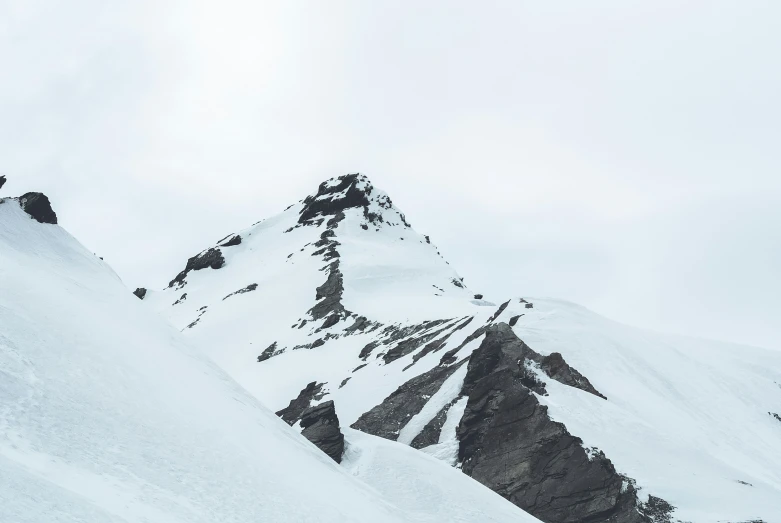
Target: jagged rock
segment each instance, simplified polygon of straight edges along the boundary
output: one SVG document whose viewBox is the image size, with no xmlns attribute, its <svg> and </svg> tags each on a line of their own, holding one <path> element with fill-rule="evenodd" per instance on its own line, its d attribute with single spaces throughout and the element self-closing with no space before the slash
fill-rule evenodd
<svg viewBox="0 0 781 523">
<path fill-rule="evenodd" d="M 395 346 L 386 352 L 387 353 L 382 357 L 386 364 L 390 363 L 406 355 L 411 353 L 440 335 L 449 328 L 445 327 L 444 328 L 415 337 L 410 337 L 400 342 Z M 446 339 L 452 332 L 444 337 Z"/>
<path fill-rule="evenodd" d="M 187 299 L 187 293 L 183 293 L 172 305 L 176 305 L 180 303 L 181 303 Z"/>
<path fill-rule="evenodd" d="M 610 461 L 601 453 L 587 454 L 579 439 L 570 434 L 564 425 L 551 420 L 544 405 L 540 404 L 529 385 L 536 388 L 536 378 L 530 383 L 527 362 L 543 359 L 514 335 L 507 324 L 488 326 L 485 340 L 470 358 L 462 394 L 468 395 L 468 402 L 457 431 L 459 442 L 459 458 L 463 471 L 523 509 L 546 522 L 555 523 L 605 522 L 618 523 L 650 523 L 651 519 L 639 512 L 636 492 L 632 484 L 617 472 Z"/>
<path fill-rule="evenodd" d="M 257 358 L 257 362 L 261 362 L 270 359 L 274 354 L 277 348 L 277 342 L 275 341 L 260 354 Z"/>
<path fill-rule="evenodd" d="M 675 509 L 672 505 L 662 499 L 650 494 L 647 503 L 641 505 L 640 509 L 644 515 L 650 518 L 653 523 L 673 523 L 672 515 Z"/>
<path fill-rule="evenodd" d="M 320 328 L 323 329 L 327 329 L 337 324 L 341 319 L 339 315 L 337 314 L 331 314 L 331 315 L 327 317 L 323 323 Z"/>
<path fill-rule="evenodd" d="M 781 415 L 774 413 L 768 412 L 769 416 L 770 415 L 780 422 L 781 422 Z"/>
<path fill-rule="evenodd" d="M 438 391 L 446 379 L 452 375 L 466 360 L 459 364 L 448 367 L 437 367 L 408 381 L 396 390 L 381 403 L 362 415 L 351 427 L 364 432 L 392 440 L 396 440 L 399 432 L 413 416 L 419 413 L 430 397 Z"/>
<path fill-rule="evenodd" d="M 316 288 L 316 300 L 320 300 L 308 311 L 313 320 L 323 319 L 328 315 L 332 313 L 344 313 L 344 308 L 341 303 L 341 299 L 344 288 L 343 285 L 343 276 L 339 268 L 338 260 L 331 263 L 327 269 L 328 275 L 326 282 Z"/>
<path fill-rule="evenodd" d="M 173 287 L 175 284 L 184 285 L 187 274 L 193 270 L 199 270 L 211 267 L 213 269 L 219 269 L 224 266 L 225 260 L 219 248 L 209 248 L 208 250 L 190 258 L 187 263 L 185 269 L 178 274 L 174 279 L 169 282 L 169 287 Z"/>
<path fill-rule="evenodd" d="M 0 175 L 0 189 L 2 188 L 5 183 L 6 183 L 7 179 L 5 175 Z"/>
<path fill-rule="evenodd" d="M 308 408 L 301 415 L 301 425 L 303 431 L 300 433 L 336 462 L 340 464 L 344 448 L 344 437 L 341 432 L 333 401 L 328 401 Z"/>
<path fill-rule="evenodd" d="M 257 289 L 258 285 L 257 283 L 253 283 L 243 288 L 233 292 L 227 295 L 223 298 L 223 301 L 230 297 L 234 296 L 235 295 L 246 293 L 254 291 Z"/>
<path fill-rule="evenodd" d="M 472 315 L 463 321 L 454 328 L 451 331 L 441 338 L 436 339 L 424 346 L 422 350 L 413 355 L 413 362 L 403 370 L 405 370 L 415 364 L 419 360 L 431 352 L 437 352 L 444 346 L 449 338 L 456 332 L 467 326 L 474 318 Z"/>
<path fill-rule="evenodd" d="M 320 215 L 335 215 L 349 208 L 365 207 L 369 205 L 368 195 L 367 191 L 371 192 L 371 185 L 367 185 L 366 189 L 361 189 L 357 187 L 360 180 L 359 173 L 340 176 L 337 183 L 329 186 L 329 181 L 320 184 L 317 194 L 304 199 L 304 206 L 299 217 L 298 223 L 303 224 Z"/>
<path fill-rule="evenodd" d="M 560 353 L 554 352 L 549 355 L 544 357 L 540 363 L 540 367 L 549 377 L 567 385 L 584 390 L 602 398 L 608 399 L 597 391 L 588 380 L 575 369 L 571 367 L 564 361 L 563 357 Z"/>
<path fill-rule="evenodd" d="M 323 394 L 322 390 L 324 383 L 311 382 L 303 389 L 295 399 L 291 400 L 288 406 L 275 413 L 292 427 L 300 418 L 303 412 L 308 409 L 312 401 L 317 401 L 323 398 Z"/>
<path fill-rule="evenodd" d="M 224 239 L 220 241 L 224 243 L 219 243 L 220 247 L 225 247 L 234 246 L 238 245 L 242 243 L 242 238 L 238 233 L 233 235 L 229 235 L 228 240 L 223 242 Z"/>
<path fill-rule="evenodd" d="M 145 298 L 147 292 L 147 288 L 137 288 L 133 293 L 135 296 L 142 300 Z"/>
<path fill-rule="evenodd" d="M 428 422 L 422 430 L 413 440 L 410 444 L 413 448 L 420 449 L 438 443 L 442 427 L 447 418 L 447 412 L 459 398 L 455 398 L 441 409 L 433 419 Z"/>
<path fill-rule="evenodd" d="M 516 315 L 510 318 L 509 323 L 510 326 L 512 327 L 516 325 L 519 319 L 522 315 L 521 313 L 520 315 Z"/>
<path fill-rule="evenodd" d="M 359 354 L 359 358 L 365 361 L 374 349 L 379 346 L 379 342 L 375 340 L 368 343 L 363 347 Z"/>
<path fill-rule="evenodd" d="M 458 346 L 446 352 L 440 360 L 440 365 L 450 365 L 456 361 L 455 355 L 469 343 L 482 336 L 485 334 L 487 327 L 486 325 L 480 327 L 464 339 L 464 341 Z"/>
<path fill-rule="evenodd" d="M 496 312 L 487 320 L 487 323 L 491 323 L 495 321 L 502 313 L 507 307 L 509 305 L 510 301 L 511 300 L 508 300 L 500 305 Z"/>
<path fill-rule="evenodd" d="M 36 192 L 29 192 L 19 197 L 20 205 L 24 211 L 34 219 L 40 223 L 57 224 L 57 215 L 53 210 L 47 196 L 42 193 Z"/>
<path fill-rule="evenodd" d="M 483 294 L 475 294 L 474 297 L 474 299 L 479 300 L 483 299 Z"/>
<path fill-rule="evenodd" d="M 533 308 L 533 303 L 526 303 L 525 306 L 526 309 L 530 309 Z"/>
</svg>

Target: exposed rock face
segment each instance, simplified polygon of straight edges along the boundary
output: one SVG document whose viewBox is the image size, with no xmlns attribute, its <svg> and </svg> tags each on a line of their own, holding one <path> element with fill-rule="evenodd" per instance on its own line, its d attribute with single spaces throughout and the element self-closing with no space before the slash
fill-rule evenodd
<svg viewBox="0 0 781 523">
<path fill-rule="evenodd" d="M 446 379 L 452 375 L 466 360 L 459 364 L 448 367 L 439 366 L 407 382 L 386 398 L 383 402 L 361 416 L 351 427 L 361 431 L 395 441 L 399 432 L 414 415 L 418 414 L 425 405 L 429 398 L 439 390 Z"/>
<path fill-rule="evenodd" d="M 509 321 L 509 325 L 512 327 L 516 325 L 519 319 L 522 315 L 516 315 L 512 317 L 511 317 Z"/>
<path fill-rule="evenodd" d="M 365 188 L 359 188 L 360 175 L 356 173 L 342 176 L 336 179 L 336 183 L 329 185 L 330 181 L 320 184 L 317 194 L 306 198 L 298 222 L 303 224 L 318 216 L 327 215 L 334 215 L 349 208 L 364 207 L 369 205 L 368 195 L 371 190 L 371 185 L 366 184 Z"/>
<path fill-rule="evenodd" d="M 332 313 L 339 314 L 344 313 L 344 307 L 342 306 L 341 299 L 344 290 L 343 281 L 343 276 L 339 268 L 339 262 L 337 259 L 327 267 L 328 276 L 325 282 L 320 286 L 316 288 L 316 299 L 318 302 L 308 311 L 314 320 L 322 319 Z"/>
<path fill-rule="evenodd" d="M 650 519 L 638 511 L 638 500 L 633 485 L 617 472 L 610 461 L 600 452 L 588 454 L 579 439 L 571 435 L 563 424 L 552 421 L 533 393 L 541 385 L 528 371 L 528 362 L 543 359 L 515 336 L 506 324 L 488 326 L 485 340 L 471 356 L 462 394 L 468 394 L 468 403 L 458 428 L 459 456 L 463 471 L 520 507 L 546 522 L 557 523 L 604 522 L 627 523 L 650 523 Z"/>
<path fill-rule="evenodd" d="M 142 300 L 145 298 L 147 292 L 147 288 L 137 288 L 133 293 L 135 296 Z"/>
<path fill-rule="evenodd" d="M 19 197 L 19 202 L 23 210 L 34 219 L 40 223 L 57 224 L 57 215 L 53 210 L 47 196 L 42 193 L 36 192 L 30 192 Z"/>
<path fill-rule="evenodd" d="M 223 298 L 223 301 L 235 295 L 242 294 L 254 291 L 257 289 L 258 285 L 257 283 L 253 283 L 243 288 L 233 292 L 227 295 Z"/>
<path fill-rule="evenodd" d="M 6 183 L 7 179 L 5 175 L 0 175 L 0 188 L 2 188 L 5 183 Z"/>
<path fill-rule="evenodd" d="M 225 260 L 219 248 L 209 248 L 208 250 L 190 258 L 187 263 L 185 269 L 178 274 L 174 279 L 169 282 L 169 287 L 173 287 L 177 283 L 181 288 L 185 283 L 185 279 L 188 273 L 193 270 L 199 270 L 211 267 L 213 269 L 219 269 L 224 266 Z"/>
<path fill-rule="evenodd" d="M 511 300 L 508 300 L 500 305 L 496 312 L 487 320 L 487 323 L 491 323 L 495 321 L 502 313 L 507 307 L 509 304 Z"/>
<path fill-rule="evenodd" d="M 584 390 L 607 400 L 607 398 L 598 392 L 591 384 L 588 379 L 583 376 L 575 369 L 569 366 L 564 360 L 562 355 L 556 352 L 544 357 L 540 363 L 541 369 L 550 377 L 560 382 L 570 386 Z"/>
<path fill-rule="evenodd" d="M 310 404 L 313 400 L 320 400 L 323 396 L 323 383 L 311 382 L 300 392 L 298 396 L 289 403 L 288 407 L 276 412 L 276 415 L 280 417 L 290 425 L 294 425 L 301 417 L 302 413 L 309 408 Z"/>
<path fill-rule="evenodd" d="M 314 444 L 336 462 L 340 464 L 344 448 L 344 437 L 341 432 L 333 401 L 329 401 L 310 407 L 303 412 L 300 419 L 302 430 L 301 434 Z"/>
<path fill-rule="evenodd" d="M 438 443 L 442 428 L 446 420 L 448 411 L 459 398 L 457 397 L 440 410 L 434 418 L 426 424 L 422 431 L 414 438 L 410 445 L 414 448 L 419 449 Z"/>
<path fill-rule="evenodd" d="M 230 235 L 226 241 L 224 240 L 219 243 L 220 246 L 223 247 L 235 246 L 241 244 L 243 238 L 238 234 L 233 234 L 235 235 Z"/>
<path fill-rule="evenodd" d="M 261 362 L 271 358 L 271 357 L 275 355 L 275 351 L 277 350 L 277 343 L 276 341 L 267 347 L 257 358 L 257 362 Z"/>
</svg>

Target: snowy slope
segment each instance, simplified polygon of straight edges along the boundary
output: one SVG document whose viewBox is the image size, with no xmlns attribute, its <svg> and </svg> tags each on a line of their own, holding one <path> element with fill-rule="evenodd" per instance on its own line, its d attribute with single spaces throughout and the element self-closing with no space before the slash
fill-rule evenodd
<svg viewBox="0 0 781 523">
<path fill-rule="evenodd" d="M 111 269 L 58 226 L 34 221 L 12 200 L 0 201 L 0 522 L 78 521 L 83 522 L 341 522 L 456 521 L 449 512 L 459 499 L 472 499 L 483 514 L 463 517 L 463 521 L 536 521 L 485 488 L 461 480 L 456 472 L 437 462 L 412 463 L 402 449 L 368 441 L 367 448 L 377 448 L 378 460 L 407 461 L 408 468 L 396 475 L 381 475 L 366 457 L 350 461 L 359 469 L 342 469 L 264 407 L 126 289 Z M 400 499 L 398 490 L 413 480 L 421 485 L 420 493 L 435 493 L 435 499 Z M 354 454 L 361 445 L 349 442 Z M 452 486 L 445 492 L 439 481 Z M 429 475 L 438 483 L 427 485 Z"/>
<path fill-rule="evenodd" d="M 342 426 L 350 426 L 413 446 L 451 465 L 458 465 L 467 449 L 465 413 L 473 417 L 478 399 L 473 385 L 465 386 L 473 352 L 485 347 L 487 326 L 510 323 L 514 333 L 534 351 L 537 361 L 558 352 L 564 360 L 564 376 L 530 361 L 528 369 L 541 386 L 531 393 L 552 421 L 561 423 L 576 442 L 566 452 L 586 452 L 597 469 L 602 461 L 592 457 L 604 452 L 611 480 L 635 485 L 638 505 L 626 517 L 595 509 L 588 513 L 591 521 L 781 522 L 781 421 L 772 415 L 781 411 L 781 352 L 666 336 L 616 324 L 575 305 L 551 300 L 523 299 L 487 301 L 469 291 L 431 243 L 409 226 L 403 214 L 363 176 L 326 180 L 317 192 L 272 218 L 239 232 L 242 242 L 230 246 L 232 236 L 214 245 L 225 261 L 220 266 L 192 270 L 162 291 L 149 291 L 144 298 L 264 404 L 275 410 L 285 407 L 310 383 L 322 384 L 322 397 L 312 398 L 312 404 L 333 399 Z M 582 504 L 590 488 L 556 483 L 570 462 L 549 477 L 524 476 L 523 463 L 507 462 L 516 478 L 489 478 L 494 484 L 512 483 L 514 492 L 501 492 L 524 508 L 546 515 L 548 521 L 570 521 L 541 502 L 523 499 L 524 481 L 545 479 L 552 488 L 545 502 L 572 495 L 573 504 Z M 620 502 L 608 495 L 588 501 L 596 507 Z M 656 498 L 675 508 L 652 514 Z M 530 435 L 494 432 L 494 438 L 522 438 Z M 583 375 L 590 386 L 566 377 Z"/>
</svg>

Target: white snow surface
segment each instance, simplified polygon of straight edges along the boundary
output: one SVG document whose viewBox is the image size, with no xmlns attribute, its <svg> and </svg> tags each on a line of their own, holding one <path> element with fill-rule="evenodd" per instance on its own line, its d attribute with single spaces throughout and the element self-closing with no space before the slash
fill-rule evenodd
<svg viewBox="0 0 781 523">
<path fill-rule="evenodd" d="M 347 310 L 384 324 L 415 325 L 425 320 L 450 319 L 452 329 L 466 316 L 474 320 L 449 338 L 442 348 L 413 362 L 414 352 L 387 364 L 379 357 L 393 345 L 378 348 L 364 362 L 358 355 L 364 346 L 377 338 L 377 332 L 343 335 L 351 320 L 345 320 L 328 329 L 318 330 L 321 321 L 298 328 L 299 321 L 315 303 L 315 289 L 327 279 L 322 269 L 329 263 L 312 254 L 325 225 L 294 228 L 303 204 L 299 204 L 242 232 L 240 246 L 223 248 L 225 267 L 191 272 L 183 289 L 167 289 L 146 300 L 200 346 L 224 369 L 273 411 L 285 407 L 310 381 L 325 382 L 326 400 L 333 399 L 342 426 L 348 426 L 407 381 L 437 366 L 443 353 L 456 347 L 495 312 L 503 297 L 475 298 L 472 292 L 453 283 L 459 277 L 425 238 L 406 225 L 396 207 L 371 207 L 385 218 L 383 224 L 366 228 L 360 209 L 348 209 L 335 231 L 345 290 L 342 302 Z M 520 316 L 513 331 L 532 348 L 543 355 L 560 351 L 569 365 L 581 372 L 607 400 L 545 378 L 548 394 L 539 398 L 554 419 L 561 422 L 587 446 L 603 450 L 619 472 L 635 480 L 643 502 L 652 494 L 676 506 L 674 518 L 695 523 L 759 521 L 781 523 L 781 423 L 769 413 L 781 413 L 781 351 L 664 335 L 620 325 L 567 301 L 513 298 L 496 322 Z M 439 442 L 424 451 L 454 465 L 458 443 L 454 434 L 466 403 L 461 400 L 450 409 Z M 458 380 L 447 381 L 448 389 L 432 396 L 423 412 L 399 432 L 403 442 L 411 441 L 428 418 L 459 393 L 449 388 Z M 273 342 L 289 350 L 260 363 L 255 360 Z M 291 349 L 329 334 L 338 335 L 315 349 Z M 455 356 L 460 362 L 481 344 L 482 336 L 465 345 Z M 257 291 L 222 299 L 226 295 L 251 283 L 259 283 Z M 209 307 L 194 328 L 187 328 L 204 305 Z M 186 291 L 187 300 L 171 306 Z"/>
<path fill-rule="evenodd" d="M 403 446 L 369 442 L 363 450 L 361 436 L 350 437 L 350 467 L 340 467 L 275 416 L 174 329 L 133 296 L 107 265 L 87 250 L 59 226 L 36 223 L 11 200 L 0 202 L 0 521 L 4 523 L 73 522 L 359 522 L 534 521 L 505 500 L 440 463 Z M 453 512 L 459 500 L 471 500 L 479 510 Z M 398 472 L 388 473 L 386 466 L 399 462 Z"/>
</svg>

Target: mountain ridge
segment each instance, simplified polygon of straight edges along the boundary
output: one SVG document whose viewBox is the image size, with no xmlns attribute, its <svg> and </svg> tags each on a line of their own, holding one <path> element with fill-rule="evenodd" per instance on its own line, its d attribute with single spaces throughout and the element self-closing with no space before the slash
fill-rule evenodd
<svg viewBox="0 0 781 523">
<path fill-rule="evenodd" d="M 781 456 L 771 450 L 778 441 L 771 413 L 781 409 L 774 382 L 781 383 L 779 358 L 747 348 L 748 363 L 713 347 L 713 375 L 702 373 L 707 351 L 689 349 L 708 342 L 673 340 L 609 322 L 580 307 L 555 300 L 515 298 L 496 304 L 469 290 L 427 237 L 415 232 L 395 204 L 363 175 L 353 174 L 324 181 L 314 193 L 275 216 L 225 238 L 242 237 L 239 245 L 225 249 L 225 266 L 192 273 L 185 302 L 177 292 L 153 293 L 150 304 L 191 337 L 204 344 L 212 358 L 271 408 L 284 409 L 310 386 L 317 386 L 318 394 L 301 398 L 308 408 L 332 401 L 341 424 L 405 443 L 455 465 L 546 522 L 591 521 L 742 521 L 781 510 L 772 500 L 781 487 L 781 479 L 754 458 L 762 448 L 781 464 Z M 574 442 L 568 453 L 588 470 L 604 470 L 610 480 L 591 478 L 597 483 L 555 480 L 556 476 L 566 477 L 575 461 L 560 460 L 561 472 L 546 480 L 516 466 L 514 476 L 496 483 L 497 469 L 481 475 L 474 466 L 464 469 L 468 453 L 469 416 L 481 419 L 476 426 L 492 427 L 493 413 L 474 408 L 480 396 L 465 378 L 471 361 L 497 328 L 509 334 L 505 346 L 527 342 L 532 356 L 505 385 L 489 395 L 514 393 L 512 405 L 536 401 L 540 427 Z M 743 401 L 739 395 L 729 399 L 730 411 L 761 428 L 761 436 L 745 431 L 752 450 L 748 453 L 729 441 L 728 426 L 711 418 L 718 410 L 712 400 L 692 389 L 689 396 L 670 394 L 670 390 L 687 388 L 686 380 L 698 382 L 716 399 L 720 381 L 728 381 L 735 390 L 746 389 L 728 368 L 735 364 L 745 379 L 758 381 L 757 389 L 743 391 L 758 403 L 743 413 L 733 409 Z M 763 487 L 744 492 L 735 488 L 742 485 L 721 467 L 731 461 L 762 476 Z M 710 487 L 682 484 L 670 470 L 715 471 L 718 478 Z M 692 435 L 714 430 L 714 445 L 701 450 Z M 534 443 L 537 433 L 524 435 L 525 424 L 519 424 L 510 440 Z M 585 508 L 569 517 L 556 508 L 555 499 Z M 550 482 L 532 499 L 519 494 L 526 486 Z M 657 451 L 670 460 L 667 473 L 648 457 Z M 766 361 L 771 372 L 757 374 L 749 360 Z M 502 438 L 490 428 L 489 444 L 500 447 Z M 725 493 L 708 508 L 707 491 Z M 635 449 L 617 439 L 631 434 Z M 681 444 L 665 443 L 670 431 Z M 503 485 L 508 480 L 517 485 L 508 491 Z M 254 290 L 232 295 L 251 284 Z M 585 420 L 573 405 L 590 414 Z M 519 464 L 537 455 L 519 456 Z M 676 422 L 692 432 L 669 426 Z M 602 492 L 594 485 L 613 485 Z M 623 374 L 635 377 L 635 384 L 623 378 Z M 686 449 L 687 459 L 674 458 Z M 761 515 L 750 510 L 765 506 Z M 671 357 L 678 369 L 663 360 Z M 688 421 L 685 412 L 698 414 Z M 648 411 L 637 408 L 648 401 Z"/>
</svg>

